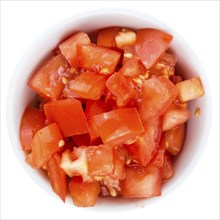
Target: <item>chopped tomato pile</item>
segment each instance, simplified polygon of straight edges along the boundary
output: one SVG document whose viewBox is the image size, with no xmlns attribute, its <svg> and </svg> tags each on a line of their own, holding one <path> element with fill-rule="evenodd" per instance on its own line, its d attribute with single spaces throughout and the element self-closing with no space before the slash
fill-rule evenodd
<svg viewBox="0 0 220 220">
<path fill-rule="evenodd" d="M 54 192 L 65 202 L 68 192 L 76 206 L 83 207 L 94 206 L 99 195 L 104 196 L 131 198 L 136 198 L 160 196 L 163 182 L 171 178 L 174 174 L 174 159 L 182 151 L 186 132 L 186 123 L 192 115 L 188 107 L 188 102 L 204 95 L 204 91 L 201 80 L 197 77 L 186 79 L 175 70 L 177 59 L 168 49 L 173 37 L 169 34 L 159 30 L 146 28 L 136 31 L 119 27 L 109 27 L 98 31 L 97 40 L 93 43 L 88 34 L 83 32 L 77 32 L 59 44 L 54 53 L 31 77 L 27 84 L 38 94 L 38 99 L 34 106 L 27 106 L 22 116 L 20 130 L 20 137 L 22 148 L 26 153 L 26 162 L 33 168 L 40 169 L 47 174 Z"/>
</svg>

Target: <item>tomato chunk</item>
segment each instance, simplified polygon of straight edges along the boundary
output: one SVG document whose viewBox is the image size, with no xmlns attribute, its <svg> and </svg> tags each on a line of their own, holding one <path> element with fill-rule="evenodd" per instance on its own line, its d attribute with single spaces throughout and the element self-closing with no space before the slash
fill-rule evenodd
<svg viewBox="0 0 220 220">
<path fill-rule="evenodd" d="M 90 72 L 86 72 L 81 74 L 72 82 L 72 83 L 70 86 L 70 90 L 74 93 L 78 95 L 79 95 L 79 97 L 86 99 L 96 100 L 100 99 L 100 98 L 104 91 L 105 87 L 105 83 L 106 81 L 105 76 L 98 74 L 97 74 Z"/>
<path fill-rule="evenodd" d="M 51 184 L 54 192 L 65 202 L 65 200 L 67 192 L 67 186 L 66 175 L 60 167 L 61 158 L 60 158 L 59 154 L 55 153 L 49 160 L 47 163 L 47 169 Z"/>
<path fill-rule="evenodd" d="M 45 165 L 46 165 L 47 162 L 51 157 L 54 152 L 58 151 L 60 147 L 59 144 L 62 139 L 62 136 L 58 127 L 56 123 L 53 123 L 37 131 L 31 143 L 32 152 L 27 156 L 26 161 L 26 162 L 34 168 L 40 168 Z"/>
<path fill-rule="evenodd" d="M 94 101 L 92 100 L 88 100 L 86 104 L 86 108 L 85 113 L 87 120 L 87 125 L 89 134 L 92 142 L 98 138 L 99 136 L 95 122 L 95 121 L 93 116 L 98 115 L 98 114 L 106 112 L 108 109 L 106 105 L 103 101 L 99 100 Z"/>
<path fill-rule="evenodd" d="M 163 119 L 163 131 L 166 131 L 175 128 L 176 126 L 184 123 L 190 118 L 191 114 L 191 113 L 187 107 L 183 107 L 177 104 L 171 104 L 171 105 L 165 113 L 164 112 Z"/>
<path fill-rule="evenodd" d="M 160 140 L 162 128 L 161 118 L 157 117 L 157 118 L 152 119 L 145 123 L 144 124 L 145 131 L 137 137 L 135 142 L 132 144 L 126 146 L 127 149 L 131 156 L 141 164 L 141 165 L 146 166 L 156 153 L 157 152 L 158 144 Z"/>
<path fill-rule="evenodd" d="M 63 100 L 59 100 L 51 102 L 48 103 L 44 105 L 44 111 L 49 123 L 56 122 L 65 138 L 66 137 L 81 134 L 87 133 L 86 120 L 82 107 L 81 102 L 75 99 L 67 99 Z"/>
<path fill-rule="evenodd" d="M 165 77 L 161 76 L 159 77 L 153 78 L 146 80 L 142 87 L 142 89 L 139 100 L 138 101 L 138 109 L 141 117 L 143 121 L 146 121 L 154 117 L 159 116 L 165 113 L 167 109 L 174 100 L 177 95 L 177 90 L 174 84 L 168 79 Z"/>
<path fill-rule="evenodd" d="M 121 29 L 118 27 L 108 27 L 110 28 L 106 28 L 99 30 L 97 40 L 97 45 L 100 46 L 113 48 L 117 46 L 116 45 L 115 37 L 119 31 Z"/>
<path fill-rule="evenodd" d="M 164 158 L 164 162 L 162 170 L 162 176 L 163 180 L 166 180 L 172 178 L 174 175 L 174 173 L 173 160 L 168 152 L 166 152 Z"/>
<path fill-rule="evenodd" d="M 107 80 L 106 85 L 111 94 L 115 96 L 117 101 L 117 106 L 119 107 L 123 107 L 133 98 L 137 95 L 137 92 L 134 87 L 131 80 L 130 79 L 126 79 L 122 74 L 118 72 L 119 73 L 115 73 Z"/>
<path fill-rule="evenodd" d="M 27 107 L 24 112 L 21 120 L 20 129 L 20 137 L 22 148 L 25 151 L 31 151 L 31 142 L 34 136 L 37 131 L 45 126 L 45 120 L 46 118 L 44 114 L 41 110 L 35 108 L 29 107 Z"/>
<path fill-rule="evenodd" d="M 60 54 L 54 57 L 53 57 L 46 62 L 31 78 L 28 83 L 29 86 L 37 93 L 45 98 L 56 99 L 60 98 L 60 96 L 64 87 L 64 85 L 62 81 L 62 77 L 65 76 L 69 68 L 69 65 L 65 58 Z"/>
<path fill-rule="evenodd" d="M 146 29 L 142 29 L 137 31 L 137 42 L 136 40 L 135 48 L 136 52 L 140 58 L 144 66 L 148 69 L 154 64 L 155 64 L 158 59 L 163 55 L 168 48 L 171 41 L 173 37 L 169 34 L 155 29 L 148 28 Z"/>
<path fill-rule="evenodd" d="M 143 126 L 136 108 L 127 108 L 123 109 L 119 109 L 104 113 L 94 116 L 95 121 L 98 131 L 99 134 L 103 142 L 104 143 L 112 145 L 117 145 L 127 141 L 136 137 L 136 136 L 144 131 L 144 127 Z"/>
<path fill-rule="evenodd" d="M 59 43 L 59 48 L 64 57 L 65 57 L 72 67 L 77 65 L 77 45 L 80 44 L 88 44 L 90 43 L 90 39 L 88 35 L 86 33 L 82 32 L 77 32 L 79 33 L 76 33 L 60 44 Z"/>
<path fill-rule="evenodd" d="M 77 49 L 78 55 L 79 66 L 92 71 L 100 73 L 105 75 L 112 74 L 115 70 L 120 58 L 120 53 L 110 49 L 93 45 L 78 45 Z"/>
<path fill-rule="evenodd" d="M 178 97 L 181 102 L 184 102 L 192 100 L 196 98 L 198 98 L 204 95 L 204 91 L 202 83 L 200 77 L 196 77 L 177 83 L 176 86 L 177 87 L 179 94 L 178 92 Z"/>
<path fill-rule="evenodd" d="M 161 139 L 161 141 L 160 145 L 164 145 L 165 146 L 167 151 L 173 155 L 175 156 L 176 155 L 180 152 L 183 146 L 185 137 L 186 129 L 186 125 L 184 124 L 182 124 L 170 130 L 163 132 Z"/>
<path fill-rule="evenodd" d="M 160 168 L 153 166 L 139 167 L 141 166 L 133 166 L 135 167 L 130 167 L 126 168 L 126 176 L 125 180 L 121 181 L 121 192 L 123 197 L 128 198 L 138 198 L 147 197 L 160 196 L 161 194 L 161 187 L 162 173 L 161 168 Z"/>
<path fill-rule="evenodd" d="M 89 175 L 95 179 L 100 177 L 112 174 L 114 170 L 114 162 L 113 149 L 110 147 L 104 145 L 101 145 L 97 146 L 89 146 L 86 151 L 88 163 L 88 171 Z"/>
<path fill-rule="evenodd" d="M 100 183 L 98 182 L 89 182 L 91 183 L 83 182 L 80 178 L 76 177 L 73 177 L 70 182 L 69 185 L 69 189 L 72 200 L 74 204 L 75 205 L 79 207 L 90 207 L 95 205 L 99 194 L 101 192 Z"/>
</svg>

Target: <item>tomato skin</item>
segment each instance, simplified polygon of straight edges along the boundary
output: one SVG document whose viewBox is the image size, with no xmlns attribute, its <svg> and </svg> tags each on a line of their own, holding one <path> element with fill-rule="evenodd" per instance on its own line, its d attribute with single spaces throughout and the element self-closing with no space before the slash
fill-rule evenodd
<svg viewBox="0 0 220 220">
<path fill-rule="evenodd" d="M 65 58 L 60 54 L 58 54 L 58 55 L 51 58 L 32 76 L 28 83 L 29 86 L 38 94 L 48 99 L 56 99 L 60 98 L 64 85 L 62 82 L 62 77 L 66 75 L 68 71 L 69 67 L 69 65 Z"/>
<path fill-rule="evenodd" d="M 136 136 L 144 131 L 144 127 L 143 126 L 136 108 L 126 108 L 122 109 L 119 109 L 108 112 L 107 112 L 94 116 L 95 121 L 98 131 L 99 134 L 104 144 L 115 145 L 117 145 L 127 141 L 136 137 Z"/>
<path fill-rule="evenodd" d="M 137 40 L 135 46 L 135 50 L 138 55 L 140 58 L 144 66 L 148 69 L 154 64 L 155 64 L 158 59 L 163 55 L 168 48 L 171 41 L 173 37 L 169 34 L 155 29 L 148 28 L 146 29 L 142 29 L 137 31 Z"/>
<path fill-rule="evenodd" d="M 168 79 L 166 77 L 160 76 L 161 77 L 157 77 L 149 79 L 144 82 L 140 96 L 137 103 L 137 107 L 141 117 L 142 121 L 146 121 L 154 117 L 160 116 L 165 113 L 167 109 L 174 100 L 177 95 L 177 90 L 174 84 Z"/>
<path fill-rule="evenodd" d="M 155 166 L 145 166 L 147 167 L 136 166 L 126 167 L 126 176 L 124 180 L 122 180 L 120 185 L 121 187 L 121 192 L 123 197 L 128 198 L 144 198 L 156 196 L 160 196 L 161 195 L 162 169 Z"/>
<path fill-rule="evenodd" d="M 93 45 L 78 45 L 77 49 L 78 57 L 78 64 L 79 66 L 91 71 L 105 75 L 107 75 L 112 74 L 115 70 L 120 59 L 121 54 L 120 53 L 110 49 Z"/>
<path fill-rule="evenodd" d="M 131 156 L 140 163 L 140 165 L 146 166 L 157 152 L 158 146 L 161 136 L 162 126 L 162 122 L 160 117 L 158 117 L 148 121 L 143 124 L 144 126 L 145 131 L 138 136 L 137 137 L 135 142 L 131 144 L 126 146 L 127 149 Z"/>
<path fill-rule="evenodd" d="M 43 112 L 43 111 L 40 110 L 35 108 L 29 107 L 27 107 L 24 112 L 21 120 L 20 129 L 20 139 L 23 151 L 31 151 L 31 142 L 34 136 L 37 131 L 45 126 L 45 120 L 46 118 Z"/>
<path fill-rule="evenodd" d="M 174 156 L 178 154 L 179 154 L 182 149 L 184 143 L 186 130 L 186 125 L 184 124 L 182 124 L 170 130 L 163 132 L 161 139 L 160 145 L 164 145 L 166 149 L 170 154 Z"/>
<path fill-rule="evenodd" d="M 69 184 L 69 189 L 72 200 L 74 204 L 75 205 L 79 207 L 90 207 L 95 205 L 99 194 L 101 191 L 100 183 L 95 181 L 96 182 L 89 182 L 91 183 L 86 182 L 82 182 L 82 180 L 81 179 L 77 177 L 72 177 Z"/>
<path fill-rule="evenodd" d="M 97 45 L 100 46 L 112 48 L 116 47 L 115 37 L 119 31 L 121 29 L 118 27 L 110 27 L 106 28 L 99 30 L 97 40 Z"/>
<path fill-rule="evenodd" d="M 82 98 L 87 99 L 95 100 L 99 100 L 104 91 L 105 87 L 105 83 L 106 81 L 105 76 L 98 74 L 97 74 L 90 72 L 86 72 L 81 74 L 71 83 L 70 88 L 70 90 L 74 93 L 78 95 Z"/>
<path fill-rule="evenodd" d="M 53 123 L 37 131 L 35 135 L 32 140 L 31 145 L 32 151 L 26 158 L 26 162 L 34 168 L 40 168 L 45 165 L 46 165 L 47 161 L 51 158 L 52 154 L 60 149 L 59 144 L 60 140 L 62 140 L 62 136 L 58 127 L 56 123 Z"/>
<path fill-rule="evenodd" d="M 183 107 L 180 105 L 174 103 L 172 104 L 171 104 L 167 111 L 164 113 L 163 118 L 163 131 L 166 131 L 174 128 L 179 125 L 184 123 L 190 119 L 191 113 L 187 107 Z"/>
<path fill-rule="evenodd" d="M 66 137 L 67 137 L 80 134 L 84 134 L 87 133 L 86 120 L 82 107 L 81 102 L 75 99 L 67 99 L 63 100 L 58 100 L 45 104 L 44 107 L 45 114 L 47 118 L 49 123 L 51 123 L 56 122 L 60 129 L 65 138 Z"/>
<path fill-rule="evenodd" d="M 162 176 L 163 180 L 167 180 L 173 177 L 175 172 L 174 171 L 173 160 L 171 156 L 167 151 L 164 156 L 164 161 L 162 171 Z"/>
<path fill-rule="evenodd" d="M 65 200 L 67 192 L 67 184 L 66 175 L 60 167 L 61 158 L 60 158 L 59 154 L 55 153 L 54 153 L 47 163 L 47 167 L 48 175 L 50 179 L 51 184 L 54 192 L 65 202 Z"/>
<path fill-rule="evenodd" d="M 103 145 L 98 145 L 100 146 L 89 146 L 86 150 L 87 159 L 88 163 L 88 175 L 95 179 L 97 177 L 101 177 L 112 174 L 114 170 L 114 161 L 113 150 L 111 147 Z"/>
<path fill-rule="evenodd" d="M 134 87 L 131 80 L 128 78 L 127 80 L 121 73 L 117 72 L 119 73 L 115 73 L 111 76 L 109 78 L 106 83 L 106 85 L 111 94 L 115 96 L 116 98 L 118 108 L 119 107 L 124 107 L 129 101 L 137 96 L 137 92 Z"/>
<path fill-rule="evenodd" d="M 65 57 L 72 67 L 77 65 L 77 45 L 80 44 L 90 44 L 90 39 L 88 35 L 86 33 L 82 32 L 78 32 L 76 33 L 64 41 L 60 44 L 59 43 L 59 48 L 64 57 Z"/>
</svg>

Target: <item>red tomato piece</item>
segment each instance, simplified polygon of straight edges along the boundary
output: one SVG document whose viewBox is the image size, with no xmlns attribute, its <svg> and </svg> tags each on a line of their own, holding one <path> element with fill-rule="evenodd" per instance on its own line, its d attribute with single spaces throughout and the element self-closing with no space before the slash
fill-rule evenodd
<svg viewBox="0 0 220 220">
<path fill-rule="evenodd" d="M 101 74 L 106 75 L 112 74 L 115 70 L 120 59 L 121 54 L 120 53 L 110 49 L 93 45 L 78 45 L 77 49 L 79 66 L 92 71 L 97 72 Z"/>
<path fill-rule="evenodd" d="M 182 148 L 184 143 L 186 130 L 186 125 L 184 124 L 182 124 L 173 129 L 163 132 L 161 139 L 161 141 L 160 145 L 164 145 L 165 146 L 167 151 L 173 155 L 175 156 L 176 155 L 180 152 Z"/>
<path fill-rule="evenodd" d="M 51 184 L 54 192 L 65 202 L 65 200 L 67 192 L 67 186 L 66 175 L 62 169 L 60 167 L 61 158 L 60 158 L 59 154 L 56 153 L 52 155 L 52 156 L 47 163 L 47 167 L 48 175 L 50 179 Z"/>
<path fill-rule="evenodd" d="M 126 60 L 123 65 L 119 71 L 119 73 L 127 77 L 138 77 L 140 75 L 145 75 L 147 72 L 146 68 L 143 65 L 140 60 L 131 58 L 131 59 Z"/>
<path fill-rule="evenodd" d="M 88 133 L 84 134 L 76 135 L 72 136 L 72 138 L 77 145 L 78 147 L 83 146 L 89 146 L 91 141 L 90 142 L 90 137 Z"/>
<path fill-rule="evenodd" d="M 106 105 L 103 101 L 99 100 L 94 101 L 92 100 L 88 100 L 86 104 L 86 108 L 85 113 L 87 120 L 87 125 L 89 134 L 92 142 L 98 138 L 99 136 L 96 126 L 95 121 L 93 116 L 97 115 L 98 114 L 106 112 L 108 109 Z"/>
<path fill-rule="evenodd" d="M 59 144 L 62 139 L 62 136 L 58 127 L 56 123 L 53 123 L 37 131 L 35 135 L 32 140 L 31 144 L 32 152 L 27 156 L 26 161 L 26 162 L 34 168 L 40 168 L 45 165 L 46 165 L 47 162 L 51 157 L 54 152 L 58 151 L 60 147 Z"/>
<path fill-rule="evenodd" d="M 184 123 L 190 118 L 191 114 L 191 113 L 187 107 L 183 107 L 180 105 L 176 104 L 172 103 L 174 104 L 171 104 L 167 111 L 164 113 L 163 118 L 163 131 L 166 131 L 174 128 L 179 125 Z"/>
<path fill-rule="evenodd" d="M 165 180 L 172 178 L 174 175 L 174 171 L 173 160 L 169 153 L 167 152 L 166 152 L 164 157 L 164 161 L 162 171 L 162 179 Z"/>
<path fill-rule="evenodd" d="M 35 108 L 29 107 L 27 107 L 24 112 L 21 120 L 20 129 L 20 139 L 23 151 L 31 151 L 31 142 L 34 136 L 37 131 L 45 126 L 45 120 L 46 118 L 43 112 L 43 111 L 40 110 Z"/>
<path fill-rule="evenodd" d="M 178 83 L 183 81 L 183 77 L 179 75 L 173 75 L 168 78 L 176 85 Z"/>
<path fill-rule="evenodd" d="M 163 167 L 164 161 L 165 147 L 164 145 L 160 145 L 158 148 L 156 153 L 152 159 L 149 163 L 151 165 L 159 167 Z"/>
<path fill-rule="evenodd" d="M 80 96 L 79 97 L 86 99 L 98 100 L 101 96 L 103 93 L 105 88 L 105 84 L 106 80 L 104 75 L 97 74 L 90 72 L 85 72 L 80 75 L 71 83 L 70 88 L 71 91 L 76 94 Z"/>
<path fill-rule="evenodd" d="M 134 46 L 125 46 L 123 50 L 124 50 L 123 58 L 122 62 L 123 64 L 130 59 L 140 60 L 140 59 L 135 50 Z"/>
<path fill-rule="evenodd" d="M 100 146 L 89 146 L 86 150 L 88 165 L 88 170 L 89 176 L 90 176 L 94 179 L 108 175 L 112 174 L 114 170 L 114 161 L 113 150 L 111 147 L 103 145 L 98 145 Z"/>
<path fill-rule="evenodd" d="M 103 143 L 111 145 L 117 145 L 127 141 L 134 138 L 145 130 L 143 126 L 136 108 L 126 108 L 124 109 L 119 109 L 108 112 L 107 112 L 94 116 L 95 121 L 98 131 L 99 134 L 103 142 Z"/>
<path fill-rule="evenodd" d="M 79 207 L 90 207 L 95 205 L 99 194 L 101 192 L 100 183 L 95 181 L 96 182 L 89 182 L 91 183 L 86 182 L 82 182 L 82 180 L 78 177 L 73 177 L 70 181 L 69 185 L 69 189 L 72 200 L 74 204 L 75 205 Z"/>
<path fill-rule="evenodd" d="M 113 48 L 116 47 L 115 37 L 119 31 L 121 29 L 118 27 L 108 27 L 110 28 L 106 28 L 99 30 L 97 40 L 97 45 L 100 46 Z"/>
<path fill-rule="evenodd" d="M 29 81 L 28 84 L 36 93 L 48 99 L 48 98 L 52 99 L 56 99 L 60 98 L 64 85 L 62 81 L 62 77 L 66 75 L 68 71 L 69 67 L 69 65 L 65 58 L 60 54 L 56 56 L 51 58 L 33 75 Z"/>
<path fill-rule="evenodd" d="M 75 99 L 66 99 L 64 100 L 59 100 L 51 102 L 48 103 L 44 105 L 44 111 L 49 123 L 56 122 L 65 138 L 66 137 L 80 134 L 84 134 L 87 133 L 86 120 L 81 103 L 81 102 Z"/>
<path fill-rule="evenodd" d="M 173 37 L 169 34 L 155 29 L 148 28 L 146 29 L 142 29 L 137 31 L 137 38 L 135 46 L 135 50 L 138 55 L 140 58 L 144 66 L 148 69 L 155 64 L 168 48 L 171 41 Z"/>
<path fill-rule="evenodd" d="M 142 87 L 142 89 L 137 105 L 140 115 L 143 121 L 146 121 L 154 117 L 159 116 L 165 113 L 167 109 L 174 100 L 177 95 L 177 90 L 174 84 L 168 79 L 166 77 L 160 76 L 161 77 L 157 77 L 146 80 Z"/>
<path fill-rule="evenodd" d="M 162 175 L 161 168 L 160 168 L 153 166 L 139 167 L 141 166 L 133 166 L 135 167 L 130 167 L 126 168 L 126 177 L 125 179 L 121 181 L 121 192 L 123 197 L 128 198 L 138 198 L 149 197 L 160 196 L 161 194 L 161 189 Z"/>
<path fill-rule="evenodd" d="M 76 33 L 60 44 L 59 43 L 59 48 L 64 57 L 65 57 L 72 67 L 77 65 L 77 45 L 80 44 L 90 44 L 90 39 L 88 35 L 86 33 L 82 32 L 77 32 L 79 33 Z"/>
<path fill-rule="evenodd" d="M 111 94 L 115 96 L 116 98 L 118 108 L 119 107 L 124 107 L 129 101 L 137 96 L 137 91 L 136 91 L 132 82 L 129 78 L 125 78 L 120 72 L 116 73 L 115 73 L 111 76 L 109 78 L 106 83 L 106 85 Z"/>
<path fill-rule="evenodd" d="M 152 119 L 145 123 L 144 124 L 145 131 L 137 137 L 135 142 L 132 144 L 126 146 L 127 149 L 131 156 L 141 164 L 141 165 L 146 166 L 156 153 L 158 148 L 158 146 L 161 136 L 162 127 L 161 118 L 157 117 L 157 118 Z"/>
</svg>

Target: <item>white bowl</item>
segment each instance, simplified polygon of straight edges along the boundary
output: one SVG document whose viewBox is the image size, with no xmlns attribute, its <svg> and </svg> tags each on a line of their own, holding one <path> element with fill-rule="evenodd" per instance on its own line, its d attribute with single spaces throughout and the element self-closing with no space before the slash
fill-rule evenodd
<svg viewBox="0 0 220 220">
<path fill-rule="evenodd" d="M 201 77 L 205 91 L 205 96 L 196 100 L 191 102 L 190 108 L 193 113 L 197 107 L 201 107 L 201 114 L 198 118 L 192 117 L 187 125 L 187 132 L 183 150 L 175 163 L 175 176 L 164 185 L 162 191 L 162 197 L 164 197 L 178 188 L 183 181 L 190 175 L 197 164 L 205 147 L 210 126 L 211 118 L 211 102 L 208 82 L 204 71 L 200 62 L 188 44 L 171 28 L 161 22 L 150 16 L 139 12 L 120 9 L 103 9 L 98 11 L 94 11 L 85 15 L 70 18 L 58 24 L 50 29 L 36 40 L 19 63 L 12 80 L 8 97 L 7 110 L 7 114 L 8 128 L 13 145 L 14 150 L 21 164 L 36 183 L 46 191 L 55 197 L 58 198 L 53 191 L 47 178 L 41 172 L 33 169 L 25 163 L 25 156 L 21 148 L 19 137 L 19 130 L 21 117 L 25 108 L 34 97 L 34 93 L 27 85 L 28 80 L 33 72 L 51 52 L 57 46 L 60 41 L 72 33 L 79 31 L 92 32 L 104 27 L 113 26 L 117 26 L 128 27 L 133 29 L 148 28 L 155 28 L 163 30 L 173 35 L 174 38 L 171 44 L 171 50 L 176 55 L 178 60 L 177 69 L 182 73 L 185 78 L 189 78 L 198 75 Z M 102 199 L 96 206 L 105 206 L 106 209 L 115 205 L 124 204 L 120 207 L 128 208 L 138 200 L 127 200 L 117 199 Z M 140 200 L 144 203 L 151 203 L 158 200 L 158 198 Z M 66 203 L 72 204 L 69 197 Z"/>
</svg>

